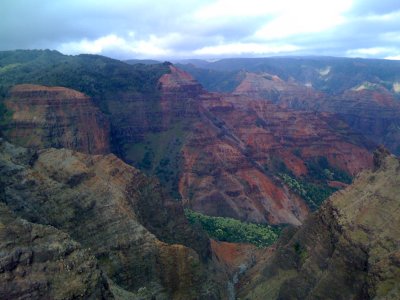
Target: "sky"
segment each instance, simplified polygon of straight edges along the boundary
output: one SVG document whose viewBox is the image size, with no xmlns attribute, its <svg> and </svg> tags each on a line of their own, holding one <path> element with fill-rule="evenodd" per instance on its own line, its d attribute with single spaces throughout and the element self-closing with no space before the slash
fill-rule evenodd
<svg viewBox="0 0 400 300">
<path fill-rule="evenodd" d="M 218 59 L 226 57 L 254 57 L 300 55 L 323 55 L 349 57 L 400 59 L 400 0 L 247 0 L 243 1 L 227 0 L 168 0 L 160 1 L 142 0 L 0 0 L 0 50 L 27 49 L 50 49 L 57 50 L 65 54 L 79 54 L 84 53 L 99 54 L 119 59 L 183 59 L 187 58 Z"/>
</svg>

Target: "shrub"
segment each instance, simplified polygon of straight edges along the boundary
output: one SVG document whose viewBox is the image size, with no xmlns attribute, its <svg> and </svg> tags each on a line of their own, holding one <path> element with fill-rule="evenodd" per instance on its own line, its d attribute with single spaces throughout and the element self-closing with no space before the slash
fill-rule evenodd
<svg viewBox="0 0 400 300">
<path fill-rule="evenodd" d="M 217 217 L 208 216 L 185 208 L 185 215 L 191 224 L 198 224 L 213 238 L 221 241 L 241 243 L 250 243 L 255 245 L 258 247 L 266 247 L 274 243 L 277 239 L 281 230 L 281 227 L 250 223 L 242 222 L 233 218 Z"/>
</svg>

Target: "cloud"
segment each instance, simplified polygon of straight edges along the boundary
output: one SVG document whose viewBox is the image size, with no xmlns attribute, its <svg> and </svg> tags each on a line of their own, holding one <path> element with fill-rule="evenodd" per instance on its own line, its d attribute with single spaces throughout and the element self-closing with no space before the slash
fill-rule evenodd
<svg viewBox="0 0 400 300">
<path fill-rule="evenodd" d="M 273 39 L 284 38 L 295 35 L 302 34 L 310 34 L 324 31 L 334 27 L 347 21 L 343 15 L 351 6 L 351 1 L 345 0 L 338 0 L 330 2 L 315 0 L 305 0 L 286 4 L 288 8 L 281 11 L 273 20 L 269 22 L 255 33 L 256 37 L 264 39 Z"/>
<path fill-rule="evenodd" d="M 367 56 L 367 57 L 371 56 L 372 57 L 377 56 L 388 55 L 389 53 L 396 52 L 396 49 L 392 48 L 378 47 L 374 47 L 372 48 L 368 48 L 352 49 L 347 51 L 348 56 L 353 57 L 363 57 Z"/>
<path fill-rule="evenodd" d="M 224 56 L 233 55 L 256 54 L 267 54 L 288 53 L 286 52 L 292 53 L 300 49 L 300 47 L 293 45 L 288 44 L 280 45 L 268 44 L 246 43 L 234 43 L 230 44 L 225 44 L 214 46 L 209 46 L 193 51 L 193 54 L 198 55 L 213 55 L 218 56 L 222 55 Z"/>
<path fill-rule="evenodd" d="M 120 55 L 126 57 L 132 57 L 132 55 L 140 58 L 163 57 L 174 54 L 170 47 L 175 42 L 181 40 L 181 36 L 177 33 L 173 33 L 162 37 L 158 37 L 154 35 L 150 35 L 147 39 L 143 39 L 135 40 L 135 32 L 129 32 L 126 38 L 112 34 L 98 38 L 93 40 L 83 39 L 77 42 L 70 42 L 61 44 L 58 49 L 59 50 L 64 53 L 75 54 L 83 53 L 96 54 L 120 52 Z"/>
<path fill-rule="evenodd" d="M 396 55 L 398 56 L 389 56 L 385 57 L 385 59 L 392 60 L 400 60 L 400 55 Z"/>
<path fill-rule="evenodd" d="M 230 18 L 228 19 L 239 17 L 239 18 L 248 17 L 264 16 L 269 14 L 273 14 L 277 13 L 283 9 L 283 2 L 278 1 L 264 0 L 249 0 L 245 1 L 229 0 L 218 0 L 214 2 L 199 9 L 194 15 L 194 17 L 201 20 L 219 19 Z"/>
<path fill-rule="evenodd" d="M 261 56 L 285 54 L 351 56 L 358 55 L 366 57 L 395 57 L 400 55 L 400 5 L 397 0 L 305 0 L 248 0 L 244 1 L 232 0 L 171 0 L 167 1 L 127 0 L 112 1 L 108 0 L 44 0 L 38 1 L 16 0 L 2 0 L 0 6 L 2 17 L 0 21 L 0 50 L 23 48 L 44 48 L 57 49 L 66 54 L 93 53 L 107 55 L 117 58 L 180 58 L 195 57 L 212 58 L 216 56 Z"/>
</svg>

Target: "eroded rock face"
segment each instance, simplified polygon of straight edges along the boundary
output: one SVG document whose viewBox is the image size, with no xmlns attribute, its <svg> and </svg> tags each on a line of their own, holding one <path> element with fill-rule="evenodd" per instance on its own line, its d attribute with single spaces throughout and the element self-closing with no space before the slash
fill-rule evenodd
<svg viewBox="0 0 400 300">
<path fill-rule="evenodd" d="M 73 149 L 82 152 L 92 154 L 104 154 L 110 152 L 110 146 L 109 142 L 110 136 L 108 120 L 94 104 L 90 98 L 77 91 L 60 87 L 49 87 L 26 84 L 16 86 L 11 89 L 9 98 L 4 101 L 7 108 L 12 115 L 10 120 L 3 130 L 4 136 L 19 145 L 38 149 L 52 147 Z"/>
<path fill-rule="evenodd" d="M 277 175 L 281 171 L 274 167 L 277 163 L 296 176 L 306 176 L 308 172 L 306 161 L 323 156 L 331 165 L 352 175 L 372 165 L 372 156 L 368 151 L 369 145 L 351 131 L 344 122 L 339 122 L 333 115 L 298 112 L 282 108 L 272 103 L 256 99 L 256 95 L 249 96 L 208 93 L 188 74 L 169 64 L 170 73 L 163 74 L 159 80 L 158 91 L 148 98 L 137 93 L 118 95 L 107 103 L 113 128 L 111 133 L 113 141 L 119 145 L 115 153 L 127 162 L 137 166 L 149 174 L 156 175 L 174 198 L 183 198 L 184 203 L 193 209 L 207 214 L 233 217 L 248 221 L 277 224 L 282 223 L 300 224 L 310 210 L 301 197 L 293 192 Z M 29 111 L 30 118 L 34 116 L 30 111 L 39 111 L 49 103 L 47 92 L 37 92 L 35 100 L 17 111 Z M 83 96 L 77 92 L 60 88 L 52 88 L 55 99 L 68 95 Z M 52 146 L 52 136 L 38 134 L 44 146 Z M 18 143 L 19 129 L 15 127 L 6 137 Z M 58 128 L 65 125 L 65 118 L 56 118 L 53 125 Z M 275 76 L 267 79 L 285 87 L 285 82 Z M 14 94 L 18 95 L 18 90 L 35 90 L 32 86 L 14 88 Z M 78 122 L 76 132 L 86 132 L 85 124 Z M 14 113 L 13 118 L 23 119 L 24 113 Z M 9 99 L 7 105 L 15 105 L 20 101 Z M 248 75 L 250 81 L 257 82 L 257 77 Z M 141 222 L 145 223 L 152 214 L 148 214 Z M 67 107 L 60 107 L 59 114 Z M 35 106 L 35 102 L 47 104 Z M 336 187 L 341 185 L 333 182 Z M 78 146 L 68 146 L 74 149 Z"/>
<path fill-rule="evenodd" d="M 276 170 L 267 170 L 266 166 L 271 166 L 276 161 L 280 161 L 297 176 L 306 175 L 308 171 L 305 162 L 316 157 L 326 157 L 330 164 L 353 175 L 363 169 L 372 165 L 372 156 L 368 151 L 369 147 L 342 122 L 335 124 L 337 120 L 332 115 L 326 114 L 321 116 L 311 113 L 297 112 L 279 107 L 271 103 L 245 96 L 208 93 L 188 74 L 171 65 L 170 72 L 162 76 L 159 81 L 160 99 L 145 111 L 135 110 L 131 115 L 132 119 L 141 120 L 136 133 L 131 132 L 129 139 L 135 140 L 123 158 L 164 179 L 162 183 L 168 185 L 179 181 L 179 186 L 175 186 L 175 192 L 183 198 L 185 204 L 193 209 L 207 214 L 227 216 L 255 222 L 283 223 L 300 224 L 308 212 L 307 206 L 299 196 L 292 193 L 276 175 Z M 149 119 L 154 119 L 153 127 L 145 127 Z M 275 81 L 282 81 L 274 77 Z M 135 102 L 139 107 L 143 105 Z"/>
<path fill-rule="evenodd" d="M 9 211 L 5 204 L 0 202 L 0 299 L 114 299 L 105 276 L 99 267 L 96 259 L 89 251 L 85 250 L 67 234 L 53 227 L 32 223 L 17 217 Z"/>
<path fill-rule="evenodd" d="M 325 157 L 331 165 L 354 175 L 364 169 L 372 166 L 372 155 L 368 150 L 370 146 L 344 124 L 331 124 L 336 121 L 331 115 L 317 115 L 313 113 L 298 112 L 282 108 L 264 100 L 255 100 L 246 96 L 232 96 L 213 94 L 200 96 L 201 119 L 193 124 L 192 130 L 183 149 L 184 157 L 184 165 L 180 183 L 180 191 L 191 207 L 206 214 L 227 216 L 255 222 L 282 223 L 301 224 L 308 212 L 308 208 L 300 197 L 292 193 L 276 175 L 281 171 L 274 169 L 274 165 L 278 161 L 288 170 L 297 176 L 307 175 L 308 169 L 306 162 L 317 157 Z"/>
<path fill-rule="evenodd" d="M 267 260 L 263 267 L 257 266 L 259 275 L 256 279 L 253 272 L 243 278 L 239 286 L 239 297 L 248 299 L 399 299 L 399 286 L 400 266 L 399 262 L 400 220 L 398 212 L 400 208 L 399 194 L 400 164 L 398 159 L 388 155 L 376 172 L 368 171 L 363 172 L 352 185 L 345 190 L 336 193 L 313 215 L 298 230 L 292 229 L 286 232 L 277 244 L 275 254 Z"/>
<path fill-rule="evenodd" d="M 233 94 L 246 95 L 256 98 L 269 100 L 282 106 L 298 110 L 303 110 L 324 112 L 328 112 L 334 114 L 349 125 L 354 130 L 362 134 L 377 144 L 383 144 L 393 152 L 398 154 L 400 150 L 400 131 L 398 130 L 400 119 L 400 106 L 393 93 L 382 86 L 366 82 L 363 84 L 336 94 L 327 94 L 317 91 L 311 86 L 306 86 L 293 82 L 286 82 L 276 76 L 263 73 L 246 73 L 245 77 L 235 90 Z"/>
<path fill-rule="evenodd" d="M 0 177 L 3 190 L 1 200 L 14 212 L 32 222 L 53 226 L 69 234 L 97 258 L 100 267 L 115 284 L 133 293 L 146 291 L 146 295 L 179 299 L 186 299 L 201 295 L 205 297 L 216 298 L 217 289 L 210 278 L 205 278 L 206 261 L 210 254 L 209 239 L 200 232 L 194 232 L 184 217 L 182 208 L 179 203 L 169 200 L 156 182 L 143 176 L 139 171 L 127 165 L 112 154 L 105 156 L 92 156 L 64 149 L 51 149 L 34 152 L 2 142 L 0 152 Z"/>
</svg>

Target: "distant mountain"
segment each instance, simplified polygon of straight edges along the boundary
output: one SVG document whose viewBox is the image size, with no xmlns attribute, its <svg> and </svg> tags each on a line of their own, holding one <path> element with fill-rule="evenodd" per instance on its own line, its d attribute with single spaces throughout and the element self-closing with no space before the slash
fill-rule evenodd
<svg viewBox="0 0 400 300">
<path fill-rule="evenodd" d="M 262 72 L 276 75 L 286 81 L 295 81 L 303 85 L 310 84 L 316 89 L 331 94 L 337 94 L 362 84 L 367 81 L 385 86 L 388 90 L 396 90 L 394 84 L 400 82 L 400 61 L 377 59 L 345 58 L 326 57 L 272 57 L 268 58 L 238 58 L 224 59 L 214 62 L 198 62 L 194 60 L 184 64 L 179 64 L 180 67 L 193 75 L 207 89 L 211 91 L 222 91 L 232 91 L 236 86 L 231 86 L 225 87 L 223 77 L 220 73 L 230 74 L 229 79 L 235 81 L 236 76 L 242 71 L 254 72 L 257 73 Z M 212 76 L 213 80 L 207 78 Z M 216 71 L 209 73 L 209 70 Z M 221 86 L 217 85 L 216 80 Z"/>
<path fill-rule="evenodd" d="M 400 62 L 387 60 L 325 57 L 277 57 L 273 58 L 235 59 L 226 59 L 211 63 L 201 63 L 198 68 L 193 64 L 180 66 L 190 73 L 210 90 L 229 92 L 270 101 L 282 106 L 300 111 L 325 112 L 336 114 L 340 119 L 344 121 L 354 130 L 378 144 L 383 144 L 396 154 L 400 154 Z"/>
<path fill-rule="evenodd" d="M 155 60 L 147 59 L 130 59 L 128 60 L 124 60 L 124 62 L 132 65 L 137 64 L 143 64 L 148 65 L 159 64 L 163 62 Z"/>
</svg>

